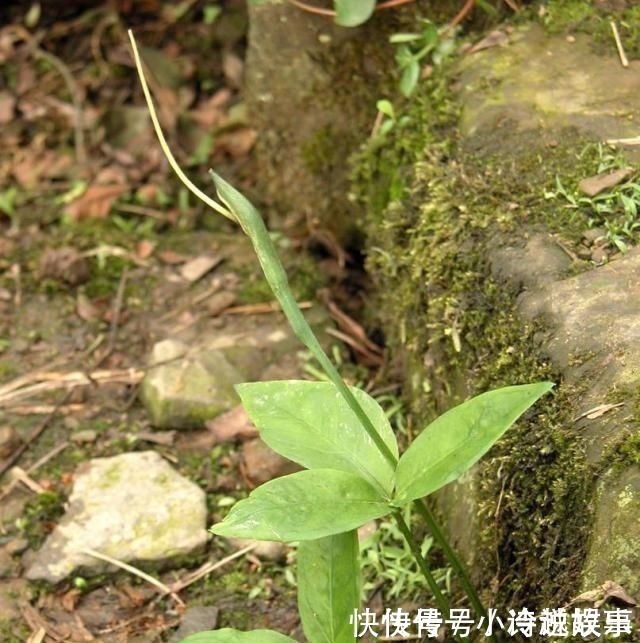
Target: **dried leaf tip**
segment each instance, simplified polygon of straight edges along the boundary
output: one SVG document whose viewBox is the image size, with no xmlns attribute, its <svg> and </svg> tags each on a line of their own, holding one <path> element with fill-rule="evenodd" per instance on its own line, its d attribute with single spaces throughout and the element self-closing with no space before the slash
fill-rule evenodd
<svg viewBox="0 0 640 643">
<path fill-rule="evenodd" d="M 154 129 L 162 150 L 169 164 L 183 184 L 199 199 L 214 210 L 226 217 L 234 221 L 237 219 L 223 206 L 211 198 L 196 186 L 185 174 L 173 155 L 162 130 L 147 82 L 142 63 L 135 38 L 131 29 L 129 29 L 128 33 L 133 53 L 135 64 Z"/>
</svg>

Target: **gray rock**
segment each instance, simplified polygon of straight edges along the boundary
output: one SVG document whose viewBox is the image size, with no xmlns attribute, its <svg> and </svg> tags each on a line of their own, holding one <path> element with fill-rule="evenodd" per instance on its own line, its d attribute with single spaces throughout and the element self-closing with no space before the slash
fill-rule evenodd
<svg viewBox="0 0 640 643">
<path fill-rule="evenodd" d="M 637 111 L 636 97 L 640 91 L 640 75 L 630 68 L 628 73 L 620 73 L 620 63 L 616 56 L 599 56 L 593 52 L 591 38 L 579 34 L 573 44 L 562 38 L 549 38 L 540 26 L 521 27 L 513 35 L 510 47 L 494 47 L 465 58 L 460 86 L 464 105 L 460 126 L 465 139 L 464 145 L 484 152 L 515 155 L 532 142 L 526 132 L 534 132 L 537 139 L 553 140 L 559 130 L 569 125 L 582 134 L 597 140 L 638 136 L 636 122 L 626 116 Z M 610 78 L 616 78 L 617 83 L 611 83 Z"/>
<path fill-rule="evenodd" d="M 141 397 L 154 425 L 160 428 L 187 429 L 204 427 L 205 422 L 232 408 L 239 402 L 233 387 L 244 379 L 236 368 L 228 361 L 223 352 L 215 349 L 208 350 L 197 348 L 190 351 L 186 345 L 174 340 L 165 340 L 155 344 L 150 363 L 158 365 L 148 371 L 141 385 Z"/>
<path fill-rule="evenodd" d="M 500 248 L 491 255 L 491 266 L 494 276 L 503 280 L 507 279 L 515 286 L 519 288 L 523 286 L 527 288 L 538 287 L 563 275 L 571 266 L 571 259 L 549 235 L 540 233 L 534 235 L 528 240 L 523 248 L 509 247 Z"/>
<path fill-rule="evenodd" d="M 87 429 L 74 432 L 70 437 L 71 441 L 77 444 L 90 443 L 94 442 L 97 438 L 97 432 L 91 429 Z"/>
<path fill-rule="evenodd" d="M 171 637 L 168 643 L 180 643 L 188 636 L 196 633 L 215 629 L 217 625 L 219 611 L 217 607 L 207 606 L 195 606 L 187 609 L 182 619 L 181 625 Z"/>
<path fill-rule="evenodd" d="M 585 566 L 583 585 L 585 590 L 595 587 L 605 579 L 613 579 L 633 596 L 637 597 L 640 593 L 640 580 L 637 573 L 640 565 L 640 467 L 631 467 L 619 475 L 610 470 L 602 479 L 598 486 L 598 498 L 594 534 Z"/>
<path fill-rule="evenodd" d="M 92 549 L 122 561 L 164 561 L 178 555 L 186 554 L 203 545 L 207 541 L 205 494 L 199 487 L 181 476 L 155 452 L 149 451 L 95 459 L 79 467 L 76 473 L 74 487 L 69 499 L 69 508 L 43 546 L 34 556 L 26 572 L 27 579 L 59 582 L 81 567 L 85 573 L 98 573 L 109 568 L 108 564 L 87 554 L 83 550 Z"/>
<path fill-rule="evenodd" d="M 276 562 L 283 561 L 289 548 L 284 543 L 272 541 L 260 541 L 248 539 L 236 538 L 227 539 L 234 549 L 239 550 L 254 544 L 254 548 L 250 552 L 259 558 L 264 560 L 268 560 Z"/>
</svg>

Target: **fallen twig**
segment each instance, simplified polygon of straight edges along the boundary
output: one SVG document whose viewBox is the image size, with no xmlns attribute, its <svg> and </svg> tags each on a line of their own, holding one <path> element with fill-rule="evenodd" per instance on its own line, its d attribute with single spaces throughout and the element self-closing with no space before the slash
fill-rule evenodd
<svg viewBox="0 0 640 643">
<path fill-rule="evenodd" d="M 119 282 L 117 291 L 112 310 L 112 315 L 109 334 L 109 338 L 107 346 L 107 354 L 110 354 L 114 350 L 117 337 L 118 329 L 124 296 L 126 282 L 128 274 L 128 270 L 125 268 L 122 273 Z"/>
<path fill-rule="evenodd" d="M 624 49 L 615 21 L 611 20 L 610 23 L 619 57 L 622 65 L 625 69 L 629 66 L 629 62 Z"/>
<path fill-rule="evenodd" d="M 13 467 L 11 470 L 11 474 L 13 478 L 16 483 L 21 483 L 31 491 L 37 494 L 43 493 L 44 489 L 41 485 L 31 478 L 25 470 L 19 467 Z"/>
<path fill-rule="evenodd" d="M 66 403 L 70 396 L 72 391 L 68 391 L 64 397 L 54 409 L 41 423 L 32 433 L 23 444 L 18 447 L 14 453 L 0 466 L 0 477 L 18 462 L 20 458 L 29 447 L 48 427 L 56 415 L 57 413 L 57 409 Z"/>
<path fill-rule="evenodd" d="M 102 560 L 133 574 L 153 585 L 164 593 L 170 595 L 175 602 L 182 607 L 185 607 L 185 603 L 180 598 L 173 590 L 159 580 L 152 576 L 133 566 L 89 548 L 85 548 L 80 551 L 95 558 Z"/>
<path fill-rule="evenodd" d="M 4 408 L 12 414 L 24 416 L 27 415 L 44 415 L 52 412 L 57 406 L 50 404 L 18 404 L 16 405 L 8 405 Z M 88 408 L 97 409 L 97 407 L 89 407 L 85 404 L 81 403 L 73 403 L 62 406 L 56 410 L 61 415 L 67 415 L 80 412 Z"/>
<path fill-rule="evenodd" d="M 69 442 L 65 442 L 58 445 L 53 449 L 42 457 L 27 469 L 26 472 L 29 475 L 33 474 L 35 471 L 56 456 L 68 446 L 69 446 Z M 0 500 L 2 500 L 10 494 L 19 484 L 20 480 L 14 478 L 0 493 Z"/>
<path fill-rule="evenodd" d="M 611 139 L 604 140 L 607 145 L 617 146 L 615 145 L 624 145 L 633 146 L 640 145 L 640 136 L 638 137 L 627 138 Z"/>
<path fill-rule="evenodd" d="M 186 576 L 181 580 L 174 582 L 165 592 L 165 594 L 169 592 L 177 592 L 181 591 L 193 583 L 230 562 L 248 553 L 257 547 L 257 543 L 253 543 L 231 554 L 216 562 L 209 561 L 193 572 Z"/>
<path fill-rule="evenodd" d="M 222 315 L 231 314 L 231 315 L 238 314 L 263 314 L 277 312 L 281 312 L 281 309 L 277 301 L 234 306 L 228 308 L 223 311 Z M 299 308 L 303 310 L 308 309 L 312 307 L 312 302 L 307 301 L 298 303 Z"/>
<path fill-rule="evenodd" d="M 41 393 L 65 388 L 72 389 L 80 386 L 97 385 L 108 383 L 114 383 L 137 384 L 142 378 L 145 372 L 141 369 L 129 368 L 112 370 L 104 369 L 96 370 L 91 372 L 75 371 L 67 373 L 53 372 L 37 372 L 31 375 L 26 382 L 24 377 L 17 378 L 18 386 L 12 381 L 0 389 L 0 407 L 5 407 L 12 401 L 29 397 Z M 56 413 L 60 408 L 61 403 L 55 406 Z M 68 401 L 68 395 L 64 401 Z"/>
</svg>

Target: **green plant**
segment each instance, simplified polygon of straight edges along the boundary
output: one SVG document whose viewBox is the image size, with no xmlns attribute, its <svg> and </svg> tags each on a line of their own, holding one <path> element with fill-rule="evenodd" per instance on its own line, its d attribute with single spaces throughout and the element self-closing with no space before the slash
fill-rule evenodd
<svg viewBox="0 0 640 643">
<path fill-rule="evenodd" d="M 363 598 L 365 602 L 372 592 L 382 589 L 384 598 L 391 600 L 399 599 L 405 602 L 419 599 L 424 587 L 421 571 L 407 543 L 393 520 L 382 520 L 376 527 L 375 531 L 362 539 L 360 543 L 361 570 L 363 581 Z M 443 594 L 450 591 L 451 568 L 432 569 L 434 578 L 440 587 L 444 586 Z M 422 539 L 420 550 L 423 558 L 428 557 L 433 545 L 433 537 L 427 536 Z M 410 506 L 404 509 L 404 521 L 411 525 L 411 515 Z"/>
<path fill-rule="evenodd" d="M 629 179 L 592 197 L 587 196 L 580 190 L 578 185 L 565 186 L 557 176 L 555 190 L 547 190 L 544 197 L 548 199 L 563 199 L 566 203 L 566 207 L 582 214 L 589 228 L 604 227 L 606 239 L 623 253 L 627 251 L 629 244 L 635 241 L 640 225 L 640 185 L 632 175 Z M 595 154 L 594 173 L 599 174 L 627 168 L 628 164 L 623 157 L 600 144 L 596 146 L 589 145 L 579 154 L 580 159 L 589 154 Z"/>
<path fill-rule="evenodd" d="M 426 57 L 430 56 L 431 62 L 435 65 L 439 65 L 450 55 L 454 52 L 456 44 L 454 37 L 443 37 L 444 31 L 439 31 L 435 24 L 424 18 L 421 22 L 422 30 L 416 33 L 401 33 L 393 34 L 390 38 L 391 43 L 397 45 L 395 58 L 400 72 L 400 89 L 403 95 L 407 97 L 411 95 L 415 89 L 419 80 L 421 72 L 421 66 Z"/>
<path fill-rule="evenodd" d="M 448 614 L 450 605 L 438 585 L 404 515 L 410 505 L 425 522 L 434 541 L 445 554 L 479 616 L 486 614 L 469 576 L 447 542 L 423 498 L 459 477 L 484 455 L 514 421 L 554 385 L 547 382 L 508 387 L 479 395 L 446 412 L 423 430 L 401 456 L 388 418 L 376 400 L 361 389 L 347 386 L 315 336 L 298 307 L 268 231 L 259 213 L 242 194 L 212 171 L 219 203 L 191 183 L 175 160 L 161 130 L 143 72 L 135 41 L 130 33 L 136 63 L 154 126 L 165 156 L 186 187 L 216 211 L 239 224 L 252 243 L 265 276 L 295 334 L 317 360 L 329 381 L 317 382 L 295 380 L 247 383 L 237 387 L 241 400 L 264 441 L 277 452 L 307 469 L 269 482 L 255 489 L 249 497 L 233 505 L 225 520 L 210 529 L 218 535 L 289 542 L 298 540 L 298 605 L 305 635 L 311 643 L 344 643 L 356 639 L 349 619 L 360 606 L 361 572 L 356 528 L 371 520 L 391 515 L 442 612 Z M 269 631 L 242 632 L 226 629 L 189 636 L 183 643 L 291 643 L 291 638 Z"/>
</svg>

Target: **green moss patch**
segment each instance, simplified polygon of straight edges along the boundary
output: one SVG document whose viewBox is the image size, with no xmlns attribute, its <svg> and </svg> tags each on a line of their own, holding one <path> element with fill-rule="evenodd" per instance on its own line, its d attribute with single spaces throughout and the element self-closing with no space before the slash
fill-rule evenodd
<svg viewBox="0 0 640 643">
<path fill-rule="evenodd" d="M 377 285 L 376 318 L 386 332 L 387 342 L 398 361 L 419 426 L 466 396 L 504 385 L 560 379 L 547 362 L 538 357 L 540 327 L 518 319 L 514 293 L 491 277 L 491 252 L 505 243 L 516 245 L 530 232 L 546 226 L 577 239 L 586 225 L 544 198 L 544 188 L 555 184 L 555 174 L 580 176 L 585 166 L 576 163 L 575 136 L 566 150 L 556 142 L 549 154 L 530 138 L 517 155 L 463 153 L 456 130 L 460 111 L 446 75 L 430 79 L 404 116 L 409 117 L 386 138 L 375 141 L 355 158 L 354 191 L 366 208 L 368 266 Z M 580 439 L 571 432 L 571 401 L 576 392 L 565 385 L 552 397 L 542 402 L 501 441 L 480 466 L 475 520 L 480 532 L 476 562 L 494 605 L 521 602 L 530 606 L 561 601 L 573 591 L 585 554 L 589 512 L 585 509 L 593 484 Z"/>
</svg>

